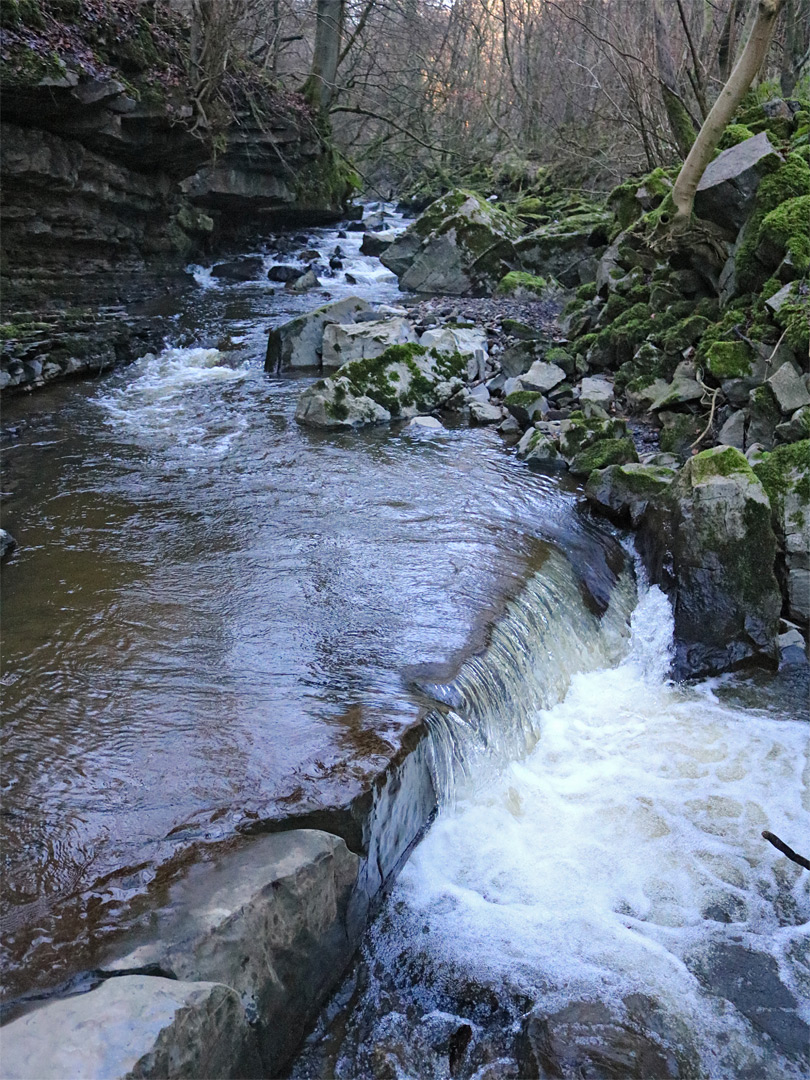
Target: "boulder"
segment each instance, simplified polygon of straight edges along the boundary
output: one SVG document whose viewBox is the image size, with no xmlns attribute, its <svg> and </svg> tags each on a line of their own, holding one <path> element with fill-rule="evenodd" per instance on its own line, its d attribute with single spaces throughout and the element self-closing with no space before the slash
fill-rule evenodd
<svg viewBox="0 0 810 1080">
<path fill-rule="evenodd" d="M 570 472 L 575 475 L 588 476 L 595 470 L 603 469 L 611 465 L 619 465 L 638 462 L 638 456 L 632 439 L 628 437 L 619 438 L 599 439 L 576 454 L 568 463 Z"/>
<path fill-rule="evenodd" d="M 354 320 L 357 313 L 371 310 L 370 304 L 358 297 L 349 297 L 335 303 L 327 305 L 300 316 L 270 331 L 264 371 L 275 373 L 294 368 L 316 367 L 320 366 L 324 331 L 325 326 L 331 323 L 347 323 Z"/>
<path fill-rule="evenodd" d="M 302 276 L 306 271 L 300 268 L 288 265 L 276 264 L 269 269 L 267 276 L 268 280 L 279 283 L 287 283 L 295 280 Z"/>
<path fill-rule="evenodd" d="M 645 995 L 633 994 L 619 1002 L 575 1001 L 549 1016 L 539 1005 L 529 1013 L 524 1021 L 520 1043 L 519 1076 L 528 1080 L 550 1077 L 573 1078 L 587 1077 L 591 1080 L 673 1080 L 700 1075 L 700 1059 L 685 1026 L 674 1017 L 668 1015 L 658 1003 Z"/>
<path fill-rule="evenodd" d="M 362 254 L 370 256 L 378 257 L 389 248 L 396 235 L 392 232 L 380 233 L 370 232 L 366 232 L 363 237 L 360 249 Z"/>
<path fill-rule="evenodd" d="M 614 400 L 614 390 L 612 382 L 604 378 L 598 377 L 586 377 L 581 381 L 579 401 L 584 411 L 588 405 L 594 405 L 608 412 Z"/>
<path fill-rule="evenodd" d="M 504 399 L 504 404 L 512 416 L 524 427 L 528 426 L 538 419 L 542 419 L 548 411 L 548 402 L 544 395 L 538 391 L 523 390 L 512 393 Z"/>
<path fill-rule="evenodd" d="M 810 621 L 810 438 L 778 447 L 771 453 L 763 454 L 753 469 L 762 483 L 770 499 L 773 526 L 779 542 L 780 553 L 777 569 L 782 585 L 788 617 L 806 626 Z"/>
<path fill-rule="evenodd" d="M 0 527 L 0 559 L 4 558 L 8 555 L 16 548 L 17 544 L 15 538 L 6 530 Z"/>
<path fill-rule="evenodd" d="M 105 980 L 92 991 L 49 1002 L 4 1026 L 2 1034 L 2 1075 L 7 1080 L 64 1080 L 68 1077 L 80 1077 L 84 1080 L 115 1080 L 133 1077 L 158 1080 L 191 1077 L 231 1078 L 263 1075 L 255 1038 L 238 993 L 230 987 L 215 982 L 199 981 L 192 982 L 141 975 L 127 975 Z"/>
<path fill-rule="evenodd" d="M 473 423 L 480 425 L 500 424 L 504 416 L 504 412 L 502 408 L 491 403 L 481 402 L 473 400 L 470 404 L 470 416 Z"/>
<path fill-rule="evenodd" d="M 476 328 L 444 326 L 439 328 L 426 330 L 419 339 L 419 344 L 428 349 L 434 349 L 446 353 L 458 353 L 467 357 L 473 357 L 486 360 L 488 345 L 486 333 L 482 329 Z M 469 375 L 470 379 L 483 378 L 483 371 L 478 375 Z M 476 373 L 478 367 L 476 363 Z"/>
<path fill-rule="evenodd" d="M 317 287 L 321 284 L 315 272 L 310 268 L 300 276 L 287 282 L 284 287 L 286 291 L 293 293 L 302 293 Z"/>
<path fill-rule="evenodd" d="M 777 443 L 787 443 L 796 442 L 810 437 L 810 406 L 806 406 L 797 410 L 791 417 L 789 421 L 784 422 L 776 427 L 774 434 Z"/>
<path fill-rule="evenodd" d="M 259 256 L 243 256 L 215 265 L 211 271 L 212 277 L 237 282 L 244 282 L 258 279 L 263 265 L 263 259 Z"/>
<path fill-rule="evenodd" d="M 549 291 L 549 284 L 544 278 L 521 271 L 511 271 L 499 281 L 496 291 L 496 296 L 503 296 L 522 301 L 539 299 Z"/>
<path fill-rule="evenodd" d="M 568 216 L 559 221 L 544 225 L 521 238 L 515 246 L 521 268 L 531 274 L 554 278 L 566 287 L 572 288 L 595 280 L 598 261 L 607 244 L 607 235 L 612 223 L 612 215 L 609 211 L 594 210 Z"/>
<path fill-rule="evenodd" d="M 528 463 L 540 466 L 565 464 L 553 440 L 537 429 L 531 428 L 525 432 L 517 447 L 517 455 Z"/>
<path fill-rule="evenodd" d="M 521 341 L 505 349 L 498 358 L 503 372 L 507 378 L 516 378 L 526 373 L 536 361 L 544 356 L 545 350 L 539 341 Z"/>
<path fill-rule="evenodd" d="M 557 365 L 538 360 L 534 362 L 528 370 L 518 378 L 523 390 L 537 391 L 546 393 L 565 381 L 566 375 L 564 370 Z"/>
<path fill-rule="evenodd" d="M 263 1071 L 237 1075 L 281 1076 L 305 1032 L 352 957 L 363 927 L 353 905 L 360 861 L 340 837 L 314 830 L 296 830 L 261 836 L 221 863 L 192 870 L 172 891 L 171 904 L 158 916 L 151 941 L 120 959 L 110 968 L 123 971 L 153 965 L 180 980 L 221 981 L 236 991 L 255 1031 Z M 196 1075 L 216 1078 L 220 1073 L 211 1069 Z"/>
<path fill-rule="evenodd" d="M 766 132 L 762 132 L 722 152 L 707 167 L 698 185 L 695 197 L 694 209 L 697 215 L 719 225 L 735 235 L 748 218 L 753 208 L 756 192 L 761 180 L 784 160 L 771 143 Z"/>
<path fill-rule="evenodd" d="M 377 357 L 346 364 L 327 380 L 320 380 L 303 392 L 299 400 L 295 415 L 298 422 L 305 425 L 331 429 L 350 428 L 388 421 L 393 418 L 404 418 L 434 411 L 463 389 L 466 359 L 458 353 L 447 354 L 413 343 L 392 346 Z"/>
<path fill-rule="evenodd" d="M 639 546 L 652 581 L 662 586 L 672 601 L 675 624 L 677 677 L 700 676 L 730 670 L 756 658 L 773 662 L 776 657 L 776 636 L 782 599 L 774 572 L 777 544 L 771 521 L 771 507 L 765 490 L 743 455 L 737 449 L 721 446 L 701 452 L 689 460 L 661 497 L 649 505 L 642 521 Z"/>
<path fill-rule="evenodd" d="M 336 368 L 346 363 L 378 356 L 392 345 L 417 341 L 413 326 L 401 316 L 389 319 L 368 321 L 353 323 L 329 323 L 324 327 L 322 347 L 322 367 L 327 368 Z"/>
<path fill-rule="evenodd" d="M 584 493 L 594 509 L 620 524 L 629 524 L 637 528 L 649 504 L 660 498 L 672 482 L 676 474 L 673 468 L 637 463 L 630 463 L 622 465 L 614 465 L 590 473 Z"/>
<path fill-rule="evenodd" d="M 791 361 L 783 364 L 766 380 L 772 391 L 777 404 L 782 414 L 789 415 L 801 408 L 810 405 L 810 394 L 804 379 L 796 366 Z"/>
<path fill-rule="evenodd" d="M 411 419 L 406 426 L 405 430 L 420 432 L 423 431 L 442 431 L 446 429 L 438 419 L 431 416 L 416 416 Z"/>
<path fill-rule="evenodd" d="M 457 189 L 436 200 L 380 256 L 382 263 L 400 277 L 400 288 L 411 291 L 452 295 L 489 295 L 515 263 L 514 242 L 520 234 L 520 226 L 510 217 L 473 192 Z"/>
</svg>

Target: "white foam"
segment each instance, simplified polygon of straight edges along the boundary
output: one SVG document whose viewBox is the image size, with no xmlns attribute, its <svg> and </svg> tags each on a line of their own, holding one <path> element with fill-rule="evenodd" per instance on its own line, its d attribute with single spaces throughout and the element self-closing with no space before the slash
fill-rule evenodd
<svg viewBox="0 0 810 1080">
<path fill-rule="evenodd" d="M 247 421 L 240 409 L 227 409 L 221 402 L 215 410 L 204 390 L 240 382 L 245 377 L 248 369 L 246 364 L 237 367 L 229 366 L 218 349 L 167 347 L 158 354 L 148 353 L 126 371 L 126 383 L 95 399 L 105 412 L 108 423 L 118 431 L 130 432 L 140 439 L 166 441 L 194 452 L 221 456 L 227 452 L 233 439 L 246 428 Z"/>
<path fill-rule="evenodd" d="M 528 759 L 510 764 L 484 788 L 472 784 L 438 820 L 405 869 L 393 897 L 399 920 L 397 935 L 456 970 L 463 969 L 482 981 L 524 989 L 552 1009 L 579 997 L 615 998 L 633 990 L 653 994 L 702 1033 L 708 1057 L 757 1063 L 760 1053 L 742 1016 L 704 995 L 686 960 L 711 941 L 737 941 L 775 957 L 784 983 L 801 999 L 800 973 L 794 951 L 807 944 L 810 903 L 806 874 L 774 851 L 759 835 L 767 827 L 800 846 L 810 834 L 810 809 L 803 799 L 803 772 L 808 769 L 808 725 L 727 708 L 700 691 L 665 683 L 673 625 L 666 599 L 655 587 L 646 593 L 634 614 L 631 652 L 619 666 L 575 676 L 564 701 L 538 713 L 539 741 Z M 706 919 L 712 908 L 727 908 L 731 924 Z M 810 1004 L 805 1000 L 799 1013 L 810 1020 Z"/>
</svg>

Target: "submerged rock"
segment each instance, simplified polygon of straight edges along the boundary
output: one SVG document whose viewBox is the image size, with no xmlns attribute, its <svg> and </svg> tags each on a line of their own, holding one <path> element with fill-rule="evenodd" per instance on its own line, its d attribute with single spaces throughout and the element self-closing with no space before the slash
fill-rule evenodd
<svg viewBox="0 0 810 1080">
<path fill-rule="evenodd" d="M 638 543 L 653 581 L 661 585 L 672 600 L 676 640 L 676 674 L 681 677 L 711 674 L 736 668 L 749 659 L 759 658 L 774 662 L 781 597 L 774 571 L 777 543 L 771 523 L 771 507 L 764 488 L 743 455 L 732 447 L 717 447 L 696 455 L 683 467 L 664 495 L 646 510 Z"/>
<path fill-rule="evenodd" d="M 242 282 L 254 280 L 258 278 L 262 268 L 263 262 L 262 258 L 258 256 L 244 256 L 215 265 L 210 272 L 213 277 L 237 282 Z"/>
<path fill-rule="evenodd" d="M 8 555 L 16 548 L 17 544 L 16 539 L 6 530 L 0 527 L 0 559 L 4 558 Z"/>
<path fill-rule="evenodd" d="M 459 353 L 449 354 L 412 343 L 392 346 L 377 357 L 345 364 L 329 379 L 318 381 L 301 395 L 296 411 L 296 420 L 305 425 L 330 429 L 351 428 L 427 413 L 443 405 L 463 388 L 467 359 Z"/>
<path fill-rule="evenodd" d="M 382 263 L 400 277 L 400 287 L 405 290 L 461 296 L 490 294 L 507 271 L 513 268 L 515 257 L 513 244 L 521 232 L 519 225 L 474 192 L 456 189 L 432 203 L 416 221 L 380 255 Z"/>
</svg>

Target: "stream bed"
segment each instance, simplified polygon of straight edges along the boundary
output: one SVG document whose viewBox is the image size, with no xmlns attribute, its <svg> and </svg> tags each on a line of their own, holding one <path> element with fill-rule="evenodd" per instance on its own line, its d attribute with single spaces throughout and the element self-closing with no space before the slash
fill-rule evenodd
<svg viewBox="0 0 810 1080">
<path fill-rule="evenodd" d="M 396 426 L 336 435 L 301 429 L 292 416 L 309 374 L 270 376 L 263 371 L 267 329 L 302 311 L 353 293 L 374 302 L 402 302 L 393 276 L 358 251 L 362 234 L 321 228 L 301 239 L 327 256 L 339 243 L 352 285 L 339 272 L 322 290 L 295 297 L 265 279 L 279 253 L 266 248 L 255 280 L 231 284 L 191 267 L 189 289 L 165 298 L 166 348 L 100 379 L 55 386 L 3 407 L 4 522 L 21 546 L 3 568 L 3 954 L 7 996 L 43 992 L 102 958 L 111 941 L 135 927 L 181 867 L 261 829 L 299 822 L 329 829 L 396 755 L 405 734 L 427 713 L 440 813 L 375 922 L 358 963 L 326 1010 L 293 1076 L 513 1078 L 558 1066 L 564 1024 L 588 1028 L 583 1012 L 549 1027 L 548 1017 L 600 1003 L 618 1025 L 659 1031 L 653 1043 L 685 1075 L 800 1077 L 806 1070 L 810 1017 L 809 876 L 769 847 L 758 834 L 768 827 L 799 848 L 809 834 L 807 685 L 787 678 L 729 679 L 680 688 L 665 679 L 672 621 L 663 595 L 637 586 L 630 570 L 615 584 L 616 538 L 582 510 L 574 483 L 524 468 L 491 429 L 460 427 L 420 436 Z M 765 998 L 739 989 L 754 980 Z M 643 998 L 644 1022 L 630 1015 Z"/>
</svg>

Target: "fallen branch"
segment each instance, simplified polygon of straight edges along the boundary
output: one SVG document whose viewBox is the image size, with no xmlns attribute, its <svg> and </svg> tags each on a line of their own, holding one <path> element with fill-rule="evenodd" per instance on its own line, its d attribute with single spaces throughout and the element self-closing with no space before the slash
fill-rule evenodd
<svg viewBox="0 0 810 1080">
<path fill-rule="evenodd" d="M 778 837 L 769 831 L 765 830 L 760 835 L 775 847 L 790 860 L 801 866 L 805 869 L 810 870 L 810 860 L 800 855 L 787 845 Z"/>
<path fill-rule="evenodd" d="M 704 392 L 711 395 L 710 406 L 710 412 L 708 422 L 705 428 L 688 449 L 692 450 L 704 439 L 711 429 L 713 424 L 717 398 L 721 388 L 719 387 L 713 389 L 706 385 L 700 373 L 697 377 L 700 385 Z"/>
</svg>

